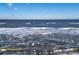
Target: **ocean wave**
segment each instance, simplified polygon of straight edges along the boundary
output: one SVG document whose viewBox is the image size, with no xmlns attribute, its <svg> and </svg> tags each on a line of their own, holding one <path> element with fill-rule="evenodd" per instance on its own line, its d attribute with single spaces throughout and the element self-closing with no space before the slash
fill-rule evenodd
<svg viewBox="0 0 79 59">
<path fill-rule="evenodd" d="M 31 24 L 31 22 L 27 22 L 24 24 Z"/>
<path fill-rule="evenodd" d="M 59 28 L 62 30 L 79 30 L 79 28 L 71 27 L 67 27 L 63 28 Z"/>
<path fill-rule="evenodd" d="M 58 28 L 46 27 L 20 27 L 18 28 L 0 28 L 0 33 L 18 33 L 22 34 L 26 33 L 30 34 L 28 33 L 45 33 L 50 32 L 48 33 L 53 32 L 53 33 L 56 32 L 63 32 L 61 31 L 66 32 L 68 31 L 69 33 L 70 29 L 72 33 L 76 32 L 79 33 L 79 28 L 69 27 L 62 28 Z"/>
<path fill-rule="evenodd" d="M 71 24 L 79 24 L 77 21 L 77 23 L 73 22 L 75 23 L 68 23 Z"/>
<path fill-rule="evenodd" d="M 8 34 L 22 34 L 20 35 L 24 34 L 28 34 L 39 33 L 46 33 L 48 31 L 44 29 L 48 29 L 43 27 L 44 28 L 37 28 L 33 27 L 35 28 L 31 27 L 30 28 L 28 27 L 20 27 L 18 28 L 0 28 L 0 35 L 1 33 Z"/>
<path fill-rule="evenodd" d="M 32 29 L 40 29 L 45 30 L 46 29 L 50 29 L 50 27 L 29 27 Z"/>
<path fill-rule="evenodd" d="M 56 22 L 48 22 L 45 24 L 56 24 Z"/>
<path fill-rule="evenodd" d="M 0 25 L 3 25 L 7 23 L 5 23 L 0 23 Z"/>
</svg>

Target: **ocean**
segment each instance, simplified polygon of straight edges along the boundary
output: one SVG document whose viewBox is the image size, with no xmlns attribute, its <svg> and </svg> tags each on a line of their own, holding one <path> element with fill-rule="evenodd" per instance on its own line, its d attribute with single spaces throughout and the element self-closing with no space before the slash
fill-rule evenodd
<svg viewBox="0 0 79 59">
<path fill-rule="evenodd" d="M 79 54 L 79 22 L 78 18 L 76 21 L 76 19 L 72 20 L 64 19 L 66 20 L 23 20 L 25 19 L 21 20 L 14 20 L 16 19 L 12 20 L 13 19 L 9 20 L 11 19 L 7 20 L 0 20 L 0 55 L 41 55 L 39 54 L 44 55 L 53 55 L 68 54 Z"/>
<path fill-rule="evenodd" d="M 10 20 L 0 20 L 0 27 L 79 27 L 79 20 L 78 19 L 76 20 L 77 19 L 71 20 L 66 19 L 68 20 L 65 19 L 64 21 L 64 19 L 62 20 L 23 20 L 25 19 L 21 20 L 17 20 L 13 19 L 15 20 L 11 19 L 12 20 L 8 19 Z"/>
</svg>

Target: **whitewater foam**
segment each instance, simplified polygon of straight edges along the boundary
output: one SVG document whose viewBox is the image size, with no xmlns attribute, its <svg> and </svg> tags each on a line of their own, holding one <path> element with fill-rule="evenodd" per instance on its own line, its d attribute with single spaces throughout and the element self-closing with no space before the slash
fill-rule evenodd
<svg viewBox="0 0 79 59">
<path fill-rule="evenodd" d="M 0 34 L 16 34 L 14 35 L 18 34 L 22 34 L 21 35 L 25 34 L 29 35 L 28 34 L 41 33 L 43 34 L 52 33 L 60 32 L 61 34 L 61 32 L 66 33 L 71 33 L 69 34 L 74 33 L 79 33 L 79 28 L 71 28 L 73 27 L 67 28 L 56 28 L 44 27 L 21 27 L 17 28 L 0 28 Z"/>
</svg>

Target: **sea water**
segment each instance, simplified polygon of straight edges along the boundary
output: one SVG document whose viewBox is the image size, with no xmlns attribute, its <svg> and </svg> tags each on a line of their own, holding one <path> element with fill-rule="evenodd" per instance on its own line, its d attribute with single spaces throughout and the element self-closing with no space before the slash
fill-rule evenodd
<svg viewBox="0 0 79 59">
<path fill-rule="evenodd" d="M 43 19 L 44 20 L 37 19 L 33 20 L 35 19 L 31 20 L 33 19 L 26 20 L 28 19 L 23 20 L 25 19 L 17 19 L 19 20 L 14 19 L 10 19 L 8 20 L 0 20 L 0 48 L 15 48 L 19 49 L 20 48 L 25 48 L 23 49 L 28 48 L 32 50 L 30 51 L 31 50 L 25 51 L 15 51 L 17 52 L 9 51 L 1 52 L 1 54 L 64 54 L 66 53 L 67 55 L 67 52 L 61 53 L 63 52 L 59 53 L 59 51 L 58 53 L 52 52 L 52 51 L 53 50 L 57 50 L 58 51 L 60 49 L 62 50 L 62 48 L 64 49 L 75 48 L 79 48 L 79 35 L 78 37 L 79 33 L 79 20 L 77 19 L 65 19 L 61 20 L 59 19 L 60 20 L 45 19 L 47 20 Z M 49 52 L 46 51 L 50 51 L 48 50 L 52 50 L 51 51 Z M 48 48 L 50 47 L 50 49 Z M 34 52 L 35 51 L 37 52 Z M 51 52 L 53 53 L 50 53 Z"/>
</svg>

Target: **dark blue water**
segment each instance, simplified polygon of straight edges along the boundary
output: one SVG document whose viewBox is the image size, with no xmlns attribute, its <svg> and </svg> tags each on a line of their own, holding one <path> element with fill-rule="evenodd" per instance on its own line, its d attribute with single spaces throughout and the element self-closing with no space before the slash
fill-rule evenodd
<svg viewBox="0 0 79 59">
<path fill-rule="evenodd" d="M 76 19 L 72 20 L 67 20 L 69 19 L 65 20 L 0 20 L 0 27 L 79 27 L 79 20 L 74 20 Z"/>
</svg>

